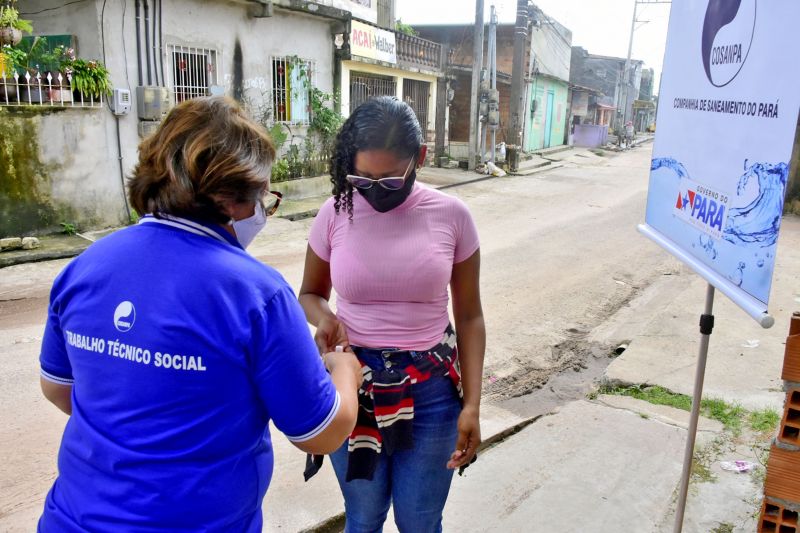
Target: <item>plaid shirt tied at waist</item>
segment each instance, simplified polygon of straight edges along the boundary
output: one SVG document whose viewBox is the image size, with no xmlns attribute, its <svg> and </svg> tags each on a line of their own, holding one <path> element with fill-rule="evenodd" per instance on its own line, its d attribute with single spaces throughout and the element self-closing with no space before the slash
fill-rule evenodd
<svg viewBox="0 0 800 533">
<path fill-rule="evenodd" d="M 433 377 L 449 377 L 458 391 L 459 397 L 463 398 L 455 331 L 448 325 L 441 342 L 427 351 L 381 350 L 352 347 L 362 364 L 363 382 L 358 394 L 359 406 L 356 425 L 348 441 L 348 465 L 346 481 L 357 479 L 372 479 L 381 453 L 393 454 L 395 450 L 405 450 L 413 447 L 413 433 L 414 403 L 412 385 L 423 382 Z M 361 356 L 367 352 L 381 356 L 385 361 L 384 368 L 372 369 L 361 360 Z M 308 455 L 305 478 L 309 479 L 321 468 L 322 456 Z M 411 363 L 404 366 L 395 365 L 391 358 L 406 354 L 411 355 Z"/>
</svg>

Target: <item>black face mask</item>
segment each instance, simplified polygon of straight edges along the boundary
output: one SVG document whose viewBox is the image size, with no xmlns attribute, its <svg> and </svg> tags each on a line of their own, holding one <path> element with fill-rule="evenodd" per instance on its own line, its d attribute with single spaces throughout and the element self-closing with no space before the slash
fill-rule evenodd
<svg viewBox="0 0 800 533">
<path fill-rule="evenodd" d="M 416 177 L 416 172 L 412 171 L 405 180 L 403 187 L 397 190 L 389 190 L 376 183 L 372 185 L 369 189 L 357 189 L 364 199 L 370 204 L 372 208 L 381 213 L 385 213 L 402 205 L 412 192 Z"/>
</svg>

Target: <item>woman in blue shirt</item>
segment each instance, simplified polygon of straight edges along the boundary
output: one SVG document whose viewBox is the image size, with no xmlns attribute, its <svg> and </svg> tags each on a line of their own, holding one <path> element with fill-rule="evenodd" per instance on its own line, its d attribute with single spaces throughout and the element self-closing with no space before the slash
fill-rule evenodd
<svg viewBox="0 0 800 533">
<path fill-rule="evenodd" d="M 291 288 L 277 272 L 244 251 L 278 205 L 279 197 L 268 192 L 270 171 L 275 152 L 269 138 L 229 98 L 197 98 L 176 106 L 155 134 L 143 141 L 128 191 L 132 205 L 143 217 L 139 223 L 98 241 L 66 267 L 54 282 L 41 354 L 41 384 L 44 395 L 69 416 L 58 456 L 59 475 L 46 499 L 39 532 L 103 531 L 262 531 L 261 504 L 271 477 L 273 457 L 268 424 L 270 420 L 300 449 L 313 454 L 333 452 L 354 428 L 361 369 L 352 353 L 328 353 L 321 359 Z"/>
</svg>

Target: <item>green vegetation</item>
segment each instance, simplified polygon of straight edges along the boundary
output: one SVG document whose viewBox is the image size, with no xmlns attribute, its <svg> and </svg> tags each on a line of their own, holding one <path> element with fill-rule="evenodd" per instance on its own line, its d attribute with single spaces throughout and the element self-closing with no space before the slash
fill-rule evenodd
<svg viewBox="0 0 800 533">
<path fill-rule="evenodd" d="M 26 33 L 31 33 L 33 29 L 31 21 L 19 18 L 19 11 L 15 8 L 11 6 L 6 6 L 4 7 L 0 7 L 0 28 L 5 27 L 10 27 Z"/>
<path fill-rule="evenodd" d="M 77 228 L 74 224 L 66 222 L 61 222 L 60 225 L 62 228 L 62 233 L 63 233 L 67 235 L 73 236 L 77 234 Z"/>
<path fill-rule="evenodd" d="M 720 399 L 704 398 L 701 403 L 701 415 L 721 422 L 726 430 L 730 431 L 736 435 L 740 434 L 745 422 L 755 431 L 764 432 L 776 427 L 780 419 L 779 415 L 771 410 L 765 410 L 750 412 L 738 405 L 728 403 Z M 693 400 L 689 396 L 672 392 L 662 387 L 642 385 L 638 386 L 612 387 L 607 386 L 601 387 L 599 393 L 631 397 L 657 405 L 664 405 L 687 411 L 691 410 Z"/>
<path fill-rule="evenodd" d="M 781 419 L 781 415 L 773 409 L 763 409 L 755 411 L 749 413 L 748 421 L 751 428 L 757 432 L 763 433 L 775 431 L 779 426 Z"/>
<path fill-rule="evenodd" d="M 418 36 L 419 34 L 412 26 L 404 23 L 399 18 L 396 22 L 395 27 L 397 31 L 406 35 L 413 36 Z"/>
<path fill-rule="evenodd" d="M 97 97 L 101 95 L 111 95 L 112 87 L 108 71 L 103 64 L 97 61 L 87 61 L 80 58 L 70 62 L 68 69 L 72 70 L 73 87 L 84 95 L 88 97 L 92 96 Z"/>
</svg>

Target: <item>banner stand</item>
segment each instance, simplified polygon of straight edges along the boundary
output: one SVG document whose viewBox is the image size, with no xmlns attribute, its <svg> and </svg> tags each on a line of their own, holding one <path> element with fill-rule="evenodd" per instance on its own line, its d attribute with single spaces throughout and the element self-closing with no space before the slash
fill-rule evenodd
<svg viewBox="0 0 800 533">
<path fill-rule="evenodd" d="M 700 318 L 700 329 L 701 337 L 697 363 L 691 412 L 686 443 L 681 481 L 680 490 L 677 505 L 673 533 L 681 533 L 682 529 L 693 460 L 697 429 L 700 413 L 710 336 L 712 332 L 714 323 L 713 310 L 713 304 L 715 293 L 715 286 L 708 284 L 704 311 Z"/>
</svg>

